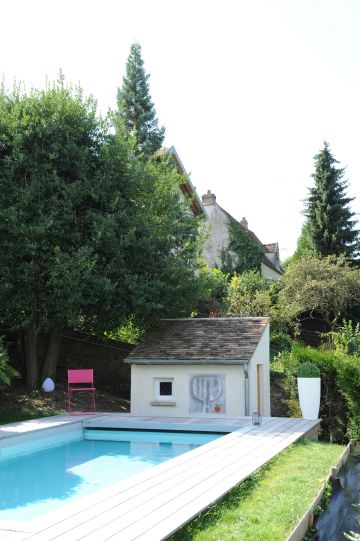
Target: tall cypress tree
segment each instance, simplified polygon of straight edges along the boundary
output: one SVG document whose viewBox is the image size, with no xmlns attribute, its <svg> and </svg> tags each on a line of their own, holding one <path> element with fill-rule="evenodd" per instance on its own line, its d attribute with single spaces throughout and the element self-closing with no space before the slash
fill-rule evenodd
<svg viewBox="0 0 360 541">
<path fill-rule="evenodd" d="M 348 187 L 348 182 L 343 179 L 345 168 L 337 168 L 335 164 L 339 163 L 334 157 L 330 150 L 329 145 L 326 141 L 322 150 L 314 157 L 315 163 L 315 171 L 312 176 L 315 183 L 314 187 L 309 189 L 309 195 L 305 202 L 305 214 L 308 220 L 309 233 L 316 252 L 321 258 L 330 255 L 338 256 L 343 254 L 352 259 L 356 257 L 359 246 L 359 231 L 354 229 L 356 221 L 351 218 L 355 215 L 349 208 L 349 204 L 354 198 L 347 197 L 345 193 Z"/>
<path fill-rule="evenodd" d="M 137 144 L 137 149 L 140 154 L 147 158 L 161 148 L 165 134 L 165 127 L 159 127 L 154 106 L 151 100 L 148 81 L 149 76 L 144 69 L 144 63 L 141 56 L 141 46 L 137 43 L 132 44 L 126 66 L 126 74 L 123 79 L 123 84 L 121 88 L 118 88 L 117 100 L 118 106 L 118 112 L 124 122 L 125 128 L 131 136 L 135 137 Z"/>
</svg>

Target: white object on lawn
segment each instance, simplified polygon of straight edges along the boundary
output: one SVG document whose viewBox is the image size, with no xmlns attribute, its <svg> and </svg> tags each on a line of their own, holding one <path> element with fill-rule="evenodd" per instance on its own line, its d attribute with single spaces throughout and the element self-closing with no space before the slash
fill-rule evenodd
<svg viewBox="0 0 360 541">
<path fill-rule="evenodd" d="M 55 387 L 54 381 L 50 378 L 49 377 L 45 379 L 42 385 L 42 388 L 44 392 L 50 392 L 54 391 Z"/>
<path fill-rule="evenodd" d="M 298 377 L 297 380 L 298 386 L 298 390 L 300 406 L 303 418 L 307 420 L 317 420 L 319 414 L 320 400 L 321 378 L 308 378 Z"/>
</svg>

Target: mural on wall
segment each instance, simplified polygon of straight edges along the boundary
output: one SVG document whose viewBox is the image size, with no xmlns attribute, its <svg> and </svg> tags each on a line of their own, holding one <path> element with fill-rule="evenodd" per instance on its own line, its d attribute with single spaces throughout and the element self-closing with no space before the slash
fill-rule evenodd
<svg viewBox="0 0 360 541">
<path fill-rule="evenodd" d="M 190 374 L 189 401 L 189 413 L 207 414 L 214 413 L 225 413 L 225 374 L 213 374 L 209 375 L 197 374 Z"/>
</svg>

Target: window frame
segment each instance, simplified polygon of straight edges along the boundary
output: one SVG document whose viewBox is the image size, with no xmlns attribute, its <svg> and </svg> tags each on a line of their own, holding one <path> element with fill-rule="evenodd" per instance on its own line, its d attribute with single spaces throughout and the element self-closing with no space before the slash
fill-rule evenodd
<svg viewBox="0 0 360 541">
<path fill-rule="evenodd" d="M 174 401 L 174 378 L 164 377 L 155 377 L 154 380 L 154 400 L 157 401 Z M 171 395 L 168 395 L 160 394 L 160 384 L 162 383 L 171 383 Z"/>
</svg>

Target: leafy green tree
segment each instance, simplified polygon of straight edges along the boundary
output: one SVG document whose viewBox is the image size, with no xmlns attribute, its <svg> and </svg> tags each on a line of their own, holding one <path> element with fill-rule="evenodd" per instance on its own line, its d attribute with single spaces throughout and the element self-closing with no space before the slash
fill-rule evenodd
<svg viewBox="0 0 360 541">
<path fill-rule="evenodd" d="M 219 269 L 215 268 L 211 268 L 203 261 L 200 266 L 198 275 L 199 291 L 199 299 L 197 308 L 193 315 L 208 317 L 208 315 L 218 315 L 221 309 L 224 305 L 224 299 L 227 295 L 229 284 L 229 275 L 225 274 Z"/>
<path fill-rule="evenodd" d="M 301 321 L 302 317 L 321 317 L 334 330 L 339 322 L 350 315 L 354 309 L 360 306 L 360 270 L 349 265 L 345 258 L 328 257 L 321 260 L 314 258 L 305 258 L 291 264 L 287 267 L 282 280 L 282 287 L 279 297 L 279 306 L 282 313 L 285 318 Z"/>
<path fill-rule="evenodd" d="M 345 169 L 336 167 L 337 161 L 331 153 L 328 143 L 324 142 L 324 148 L 315 156 L 315 171 L 313 175 L 314 187 L 309 189 L 309 195 L 305 203 L 305 214 L 307 218 L 310 237 L 316 253 L 321 257 L 332 255 L 340 256 L 342 254 L 350 258 L 355 258 L 359 248 L 359 232 L 354 229 L 355 223 L 353 219 L 354 213 L 349 209 L 349 204 L 353 199 L 345 195 L 348 184 L 343 178 Z"/>
<path fill-rule="evenodd" d="M 0 337 L 0 390 L 3 390 L 6 386 L 10 385 L 12 379 L 19 376 L 18 372 L 9 364 L 9 360 L 8 353 L 3 343 L 3 337 Z"/>
<path fill-rule="evenodd" d="M 268 283 L 257 271 L 247 271 L 240 275 L 234 275 L 230 282 L 227 296 L 224 300 L 227 307 L 225 312 L 226 316 L 246 317 L 265 316 L 270 316 L 272 303 Z"/>
<path fill-rule="evenodd" d="M 149 76 L 144 69 L 144 64 L 141 54 L 141 48 L 138 43 L 134 43 L 131 47 L 126 66 L 126 74 L 123 79 L 123 83 L 122 87 L 118 89 L 117 99 L 118 107 L 118 112 L 124 123 L 126 130 L 131 136 L 135 138 L 137 151 L 146 158 L 148 158 L 161 148 L 165 134 L 165 127 L 159 127 L 154 106 L 151 100 L 148 81 Z"/>
<path fill-rule="evenodd" d="M 356 355 L 360 357 L 360 322 L 353 324 L 351 320 L 344 320 L 342 324 L 338 329 L 332 333 L 332 337 L 336 352 L 352 355 Z"/>
<path fill-rule="evenodd" d="M 113 118 L 102 119 L 97 116 L 94 99 L 84 97 L 80 89 L 67 88 L 61 78 L 58 83 L 42 91 L 32 90 L 28 96 L 17 91 L 0 93 L 0 284 L 1 322 L 6 329 L 19 332 L 24 336 L 27 384 L 29 389 L 35 388 L 45 376 L 54 377 L 62 328 L 68 326 L 100 333 L 117 328 L 132 315 L 135 325 L 144 326 L 159 317 L 188 315 L 197 301 L 197 280 L 195 276 L 196 224 L 179 202 L 178 177 L 167 156 L 145 162 L 134 155 L 118 118 L 117 130 L 113 130 Z M 48 345 L 43 359 L 39 354 L 39 333 L 48 333 Z"/>
<path fill-rule="evenodd" d="M 296 249 L 293 255 L 288 259 L 287 264 L 291 262 L 297 261 L 304 257 L 313 257 L 317 255 L 315 247 L 313 241 L 310 228 L 310 223 L 307 219 L 303 225 L 301 231 L 300 237 L 298 238 L 297 245 Z"/>
</svg>

